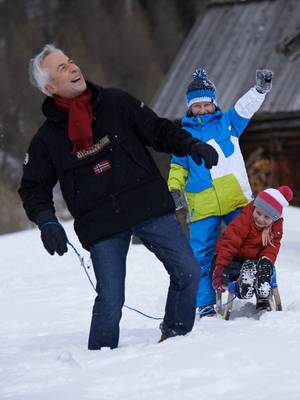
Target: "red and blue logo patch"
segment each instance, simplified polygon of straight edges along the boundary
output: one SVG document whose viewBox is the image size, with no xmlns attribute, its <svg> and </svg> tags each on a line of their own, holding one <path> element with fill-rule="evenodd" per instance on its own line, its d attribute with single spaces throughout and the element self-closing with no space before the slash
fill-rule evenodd
<svg viewBox="0 0 300 400">
<path fill-rule="evenodd" d="M 95 174 L 100 174 L 111 169 L 111 165 L 109 161 L 108 160 L 104 160 L 98 163 L 93 166 L 93 170 Z"/>
</svg>

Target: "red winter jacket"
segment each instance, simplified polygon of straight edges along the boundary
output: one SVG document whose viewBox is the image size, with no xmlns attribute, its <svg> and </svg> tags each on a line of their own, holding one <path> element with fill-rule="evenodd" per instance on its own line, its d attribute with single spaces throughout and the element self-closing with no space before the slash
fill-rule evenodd
<svg viewBox="0 0 300 400">
<path fill-rule="evenodd" d="M 242 211 L 228 226 L 221 238 L 217 241 L 216 248 L 217 256 L 215 262 L 215 266 L 227 267 L 233 259 L 251 259 L 258 260 L 260 257 L 265 256 L 269 258 L 274 265 L 279 250 L 283 231 L 283 219 L 281 218 L 272 224 L 272 228 L 271 232 L 273 236 L 273 244 L 268 244 L 267 246 L 263 246 L 262 241 L 262 229 L 260 229 L 256 226 L 252 215 L 254 210 L 253 201 L 242 210 Z"/>
</svg>

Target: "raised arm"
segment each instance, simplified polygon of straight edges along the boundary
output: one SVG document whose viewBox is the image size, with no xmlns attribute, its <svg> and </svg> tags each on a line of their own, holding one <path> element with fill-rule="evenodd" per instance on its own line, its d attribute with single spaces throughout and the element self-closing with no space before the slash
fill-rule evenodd
<svg viewBox="0 0 300 400">
<path fill-rule="evenodd" d="M 230 120 L 232 124 L 237 136 L 241 134 L 253 116 L 259 109 L 263 103 L 265 99 L 267 93 L 271 91 L 272 86 L 273 72 L 264 68 L 263 70 L 256 70 L 256 84 L 242 96 L 228 112 Z"/>
</svg>

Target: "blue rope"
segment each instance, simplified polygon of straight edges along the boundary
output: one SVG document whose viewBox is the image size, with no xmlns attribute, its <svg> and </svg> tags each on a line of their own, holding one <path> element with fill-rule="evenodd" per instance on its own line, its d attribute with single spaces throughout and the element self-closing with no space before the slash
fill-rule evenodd
<svg viewBox="0 0 300 400">
<path fill-rule="evenodd" d="M 96 293 L 97 293 L 96 288 L 93 282 L 92 281 L 90 276 L 87 270 L 88 267 L 85 266 L 84 259 L 80 254 L 72 243 L 68 240 L 67 241 L 68 245 L 70 245 L 72 249 L 73 249 L 75 253 L 78 257 L 81 265 L 82 266 L 87 277 L 91 285 Z"/>
<path fill-rule="evenodd" d="M 72 243 L 68 240 L 67 242 L 71 247 L 74 251 L 75 253 L 78 257 L 80 261 L 81 266 L 82 266 L 87 277 L 91 285 L 96 293 L 98 294 L 95 286 L 91 279 L 91 278 L 87 270 L 88 267 L 84 264 L 84 259 L 80 254 Z M 161 320 L 164 318 L 150 316 L 139 310 L 132 307 L 128 306 L 124 304 L 123 307 L 136 312 L 148 318 L 150 318 L 156 320 Z"/>
<path fill-rule="evenodd" d="M 123 306 L 128 309 L 136 312 L 148 318 L 156 320 L 163 320 L 163 318 L 159 317 L 155 317 L 148 315 L 147 314 L 132 307 L 125 305 Z"/>
<path fill-rule="evenodd" d="M 214 311 L 214 307 L 212 307 L 208 308 L 206 311 L 202 312 L 199 312 L 199 315 L 200 317 L 210 313 L 213 311 Z M 235 300 L 237 296 L 235 294 L 234 297 L 229 301 L 223 304 L 221 304 L 221 307 L 223 307 L 231 303 Z"/>
<path fill-rule="evenodd" d="M 80 254 L 76 248 L 69 240 L 65 230 L 61 224 L 57 222 L 53 221 L 49 221 L 39 226 L 40 231 L 41 229 L 47 225 L 58 225 L 63 229 L 67 239 L 67 243 L 73 250 L 77 256 L 92 287 L 97 294 L 96 286 L 94 284 L 88 272 L 88 268 L 85 264 L 84 261 L 84 257 Z M 139 310 L 124 304 L 123 307 L 136 312 L 148 318 L 156 320 L 163 320 L 163 318 L 159 317 L 154 317 L 147 314 Z"/>
<path fill-rule="evenodd" d="M 55 221 L 49 221 L 39 226 L 40 231 L 41 229 L 47 225 L 56 225 L 60 226 L 63 230 L 65 234 L 67 239 L 67 243 L 73 250 L 77 256 L 80 262 L 80 264 L 83 268 L 86 275 L 92 287 L 97 294 L 96 286 L 94 284 L 87 270 L 89 267 L 86 266 L 84 262 L 84 257 L 80 254 L 76 248 L 69 240 L 65 230 L 61 224 Z M 155 317 L 147 314 L 139 310 L 124 304 L 123 308 L 124 307 L 137 313 L 141 314 L 141 315 L 151 319 L 158 320 L 163 320 L 163 318 L 159 317 Z M 212 306 L 210 309 L 205 311 L 204 313 L 200 313 L 200 315 L 205 315 L 209 313 L 215 309 Z M 223 307 L 232 302 L 233 302 L 236 297 L 235 295 L 230 301 L 221 305 Z"/>
</svg>

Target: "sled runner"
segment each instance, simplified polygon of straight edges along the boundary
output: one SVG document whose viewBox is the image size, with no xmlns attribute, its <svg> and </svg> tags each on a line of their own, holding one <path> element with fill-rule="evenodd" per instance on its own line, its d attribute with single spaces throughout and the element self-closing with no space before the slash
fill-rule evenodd
<svg viewBox="0 0 300 400">
<path fill-rule="evenodd" d="M 276 311 L 282 311 L 282 305 L 279 290 L 276 282 L 276 287 L 272 287 L 271 295 L 266 299 L 262 299 L 266 302 L 263 304 L 263 308 L 257 306 L 257 310 Z M 225 320 L 229 320 L 233 307 L 233 301 L 234 293 L 228 290 L 228 295 L 225 308 L 222 307 L 222 293 L 218 291 L 217 296 L 216 311 L 218 315 L 222 316 Z M 260 301 L 261 299 L 257 300 Z"/>
<path fill-rule="evenodd" d="M 236 297 L 243 300 L 251 299 L 255 294 L 256 300 L 256 311 L 281 311 L 282 309 L 281 301 L 277 283 L 276 270 L 268 258 L 263 257 L 258 261 L 249 259 L 242 262 L 232 262 L 225 272 L 223 272 L 221 283 L 223 289 L 228 291 L 228 299 L 222 307 L 222 292 L 218 290 L 217 294 L 216 311 L 219 315 L 223 315 L 225 320 L 229 320 L 232 311 L 234 298 Z"/>
</svg>

